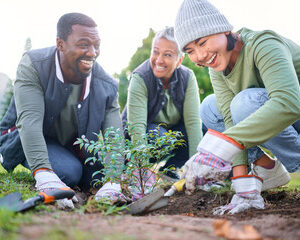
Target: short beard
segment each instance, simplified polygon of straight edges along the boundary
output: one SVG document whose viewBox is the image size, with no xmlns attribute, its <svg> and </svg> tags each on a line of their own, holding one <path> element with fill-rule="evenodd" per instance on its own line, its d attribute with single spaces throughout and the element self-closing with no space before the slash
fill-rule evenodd
<svg viewBox="0 0 300 240">
<path fill-rule="evenodd" d="M 78 64 L 79 65 L 80 60 L 79 58 L 76 62 L 76 64 L 75 69 L 74 69 L 77 76 L 83 81 L 90 75 L 90 71 L 89 73 L 84 73 L 80 72 L 79 68 Z"/>
</svg>

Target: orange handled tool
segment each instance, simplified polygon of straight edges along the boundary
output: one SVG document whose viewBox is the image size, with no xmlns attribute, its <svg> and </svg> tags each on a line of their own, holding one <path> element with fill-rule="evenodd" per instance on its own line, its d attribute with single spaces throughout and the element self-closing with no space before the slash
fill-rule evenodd
<svg viewBox="0 0 300 240">
<path fill-rule="evenodd" d="M 66 198 L 71 199 L 75 194 L 75 192 L 69 188 L 59 188 L 55 189 L 43 192 L 40 192 L 38 197 L 40 197 L 42 202 L 46 204 L 49 203 L 53 202 L 53 201 Z"/>
<path fill-rule="evenodd" d="M 53 201 L 66 198 L 71 199 L 75 194 L 75 193 L 72 189 L 68 188 L 59 188 L 55 189 L 43 192 L 40 192 L 38 196 L 28 199 L 24 202 L 22 201 L 22 197 L 20 193 L 18 192 L 11 193 L 1 198 L 0 199 L 0 208 L 5 208 L 13 211 L 18 212 L 24 211 L 34 207 L 39 204 L 42 203 L 46 204 L 49 203 L 53 202 Z"/>
</svg>

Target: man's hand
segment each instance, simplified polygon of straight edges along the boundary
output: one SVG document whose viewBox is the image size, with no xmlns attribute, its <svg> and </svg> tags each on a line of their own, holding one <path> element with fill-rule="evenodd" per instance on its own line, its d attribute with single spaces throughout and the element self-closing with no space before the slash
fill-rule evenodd
<svg viewBox="0 0 300 240">
<path fill-rule="evenodd" d="M 236 193 L 231 200 L 230 204 L 216 208 L 213 213 L 216 215 L 223 215 L 224 213 L 233 214 L 237 213 L 242 212 L 250 208 L 264 209 L 264 201 L 260 194 L 262 186 L 262 179 L 257 176 L 253 175 L 246 175 L 232 178 L 232 186 Z"/>
<path fill-rule="evenodd" d="M 199 144 L 197 150 L 199 152 L 194 155 L 187 161 L 183 167 L 183 171 L 182 178 L 186 178 L 186 192 L 188 195 L 192 194 L 195 190 L 197 185 L 204 185 L 207 181 L 211 180 L 222 181 L 226 179 L 230 172 L 232 168 L 231 169 L 232 160 L 237 153 L 238 153 L 245 148 L 234 140 L 223 134 L 213 130 L 209 129 Z"/>
<path fill-rule="evenodd" d="M 46 169 L 39 169 L 34 172 L 34 177 L 36 181 L 36 185 L 35 186 L 39 191 L 44 192 L 52 189 L 59 188 L 65 188 L 67 187 L 52 170 Z M 78 200 L 75 195 L 71 200 L 67 199 L 57 200 L 58 208 L 61 209 L 67 209 L 67 208 L 71 209 L 75 208 L 73 202 L 78 202 Z"/>
</svg>

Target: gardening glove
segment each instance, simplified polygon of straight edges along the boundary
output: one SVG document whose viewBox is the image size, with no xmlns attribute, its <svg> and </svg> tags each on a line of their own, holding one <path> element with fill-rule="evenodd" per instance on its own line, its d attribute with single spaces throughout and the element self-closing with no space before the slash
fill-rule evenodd
<svg viewBox="0 0 300 240">
<path fill-rule="evenodd" d="M 218 181 L 222 181 L 226 179 L 230 172 L 232 168 L 231 166 L 233 157 L 245 148 L 242 145 L 225 135 L 219 132 L 209 129 L 200 142 L 197 148 L 198 153 L 194 155 L 187 161 L 183 167 L 183 171 L 182 178 L 186 178 L 186 192 L 188 195 L 192 194 L 195 190 L 197 185 L 203 185 L 209 181 L 214 180 Z"/>
<path fill-rule="evenodd" d="M 263 180 L 259 177 L 254 175 L 246 175 L 242 176 L 236 177 L 231 178 L 232 182 L 232 186 L 236 193 L 231 200 L 230 204 L 216 208 L 213 213 L 215 215 L 223 215 L 226 211 L 229 214 L 233 214 L 237 213 L 242 212 L 250 208 L 264 209 L 264 201 L 260 194 L 261 192 L 262 184 Z"/>
<path fill-rule="evenodd" d="M 122 193 L 120 184 L 118 183 L 107 182 L 99 189 L 95 196 L 95 200 L 98 201 L 102 199 L 107 199 L 112 203 L 110 204 L 121 203 L 128 203 L 126 202 L 130 200 Z"/>
<path fill-rule="evenodd" d="M 56 188 L 70 188 L 66 185 L 65 185 L 53 171 L 48 169 L 39 169 L 34 172 L 34 177 L 36 181 L 36 185 L 35 186 L 39 191 L 44 192 L 55 189 Z M 78 200 L 75 195 L 72 199 L 73 200 L 65 199 L 57 200 L 58 208 L 61 209 L 73 209 L 74 207 L 73 201 L 74 202 L 78 202 Z"/>
</svg>

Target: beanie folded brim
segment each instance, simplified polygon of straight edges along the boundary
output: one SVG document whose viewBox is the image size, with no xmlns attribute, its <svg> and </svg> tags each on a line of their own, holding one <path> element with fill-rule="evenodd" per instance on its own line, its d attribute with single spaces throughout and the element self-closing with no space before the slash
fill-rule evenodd
<svg viewBox="0 0 300 240">
<path fill-rule="evenodd" d="M 224 15 L 219 12 L 215 7 L 205 0 L 185 0 L 180 8 L 176 18 L 175 27 L 175 37 L 178 43 L 181 50 L 183 51 L 184 47 L 191 42 L 197 39 L 211 35 L 224 32 L 232 31 L 233 27 L 227 20 Z"/>
</svg>

